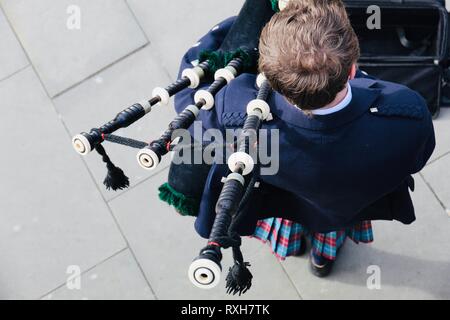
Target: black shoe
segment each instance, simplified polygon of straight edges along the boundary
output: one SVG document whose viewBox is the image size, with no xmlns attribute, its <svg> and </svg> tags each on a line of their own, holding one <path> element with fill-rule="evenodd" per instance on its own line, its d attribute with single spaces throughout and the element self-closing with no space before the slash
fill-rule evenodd
<svg viewBox="0 0 450 320">
<path fill-rule="evenodd" d="M 318 256 L 313 253 L 313 250 L 311 250 L 310 259 L 310 264 L 311 270 L 314 275 L 318 277 L 325 277 L 329 275 L 331 273 L 334 262 L 333 260 L 326 259 L 322 257 Z"/>
<path fill-rule="evenodd" d="M 306 253 L 307 247 L 306 237 L 302 235 L 300 239 L 300 247 L 298 253 L 297 253 L 293 256 L 302 256 Z"/>
</svg>

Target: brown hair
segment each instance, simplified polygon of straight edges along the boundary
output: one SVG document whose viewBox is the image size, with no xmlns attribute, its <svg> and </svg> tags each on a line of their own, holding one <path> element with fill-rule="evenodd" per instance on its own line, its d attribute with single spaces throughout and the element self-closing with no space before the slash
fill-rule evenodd
<svg viewBox="0 0 450 320">
<path fill-rule="evenodd" d="M 350 23 L 344 6 L 341 0 L 291 0 L 287 7 L 282 11 L 274 15 L 262 31 L 259 48 L 260 53 L 259 68 L 263 72 L 274 89 L 282 94 L 292 103 L 304 110 L 314 110 L 325 106 L 333 101 L 338 93 L 345 88 L 352 66 L 358 59 L 360 53 L 358 39 Z"/>
</svg>

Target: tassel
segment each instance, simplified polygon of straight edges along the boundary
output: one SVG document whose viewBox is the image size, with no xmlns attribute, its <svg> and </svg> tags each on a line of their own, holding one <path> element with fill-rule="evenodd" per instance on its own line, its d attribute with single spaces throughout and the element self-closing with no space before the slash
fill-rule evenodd
<svg viewBox="0 0 450 320">
<path fill-rule="evenodd" d="M 106 163 L 107 170 L 107 174 L 103 182 L 107 190 L 112 189 L 113 191 L 120 190 L 124 189 L 129 187 L 129 179 L 120 168 L 115 166 L 112 162 L 107 154 L 105 148 L 99 143 L 95 148 L 96 150 L 102 157 L 103 162 Z"/>
<path fill-rule="evenodd" d="M 278 1 L 280 0 L 269 0 L 271 1 L 272 9 L 276 12 L 280 11 L 279 10 L 279 8 Z"/>
<path fill-rule="evenodd" d="M 226 278 L 226 284 L 227 294 L 234 294 L 239 293 L 239 296 L 247 292 L 251 288 L 253 276 L 247 267 L 251 266 L 249 262 L 244 262 L 243 259 L 242 253 L 239 247 L 233 247 L 233 252 L 234 264 L 229 270 L 228 274 Z"/>
<path fill-rule="evenodd" d="M 246 52 L 246 51 L 240 48 L 232 52 L 214 51 L 210 51 L 206 50 L 201 52 L 199 56 L 200 61 L 204 61 L 208 60 L 209 65 L 208 72 L 213 75 L 217 70 L 223 68 L 230 62 L 234 59 L 238 58 L 242 59 L 243 63 L 243 69 L 246 71 L 253 71 L 254 60 L 257 58 L 254 54 Z"/>
<path fill-rule="evenodd" d="M 171 187 L 169 183 L 165 183 L 159 187 L 159 199 L 167 203 L 175 208 L 177 212 L 184 216 L 197 216 L 199 208 L 199 202 L 197 199 L 188 197 L 181 193 L 177 191 L 172 187 Z"/>
</svg>

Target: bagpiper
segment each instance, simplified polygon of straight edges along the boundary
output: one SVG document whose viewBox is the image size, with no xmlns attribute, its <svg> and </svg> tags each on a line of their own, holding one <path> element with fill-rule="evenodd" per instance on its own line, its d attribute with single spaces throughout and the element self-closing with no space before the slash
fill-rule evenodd
<svg viewBox="0 0 450 320">
<path fill-rule="evenodd" d="M 372 78 L 356 67 L 360 52 L 358 41 L 341 0 L 247 0 L 238 16 L 227 19 L 210 30 L 182 59 L 178 81 L 164 88 L 155 88 L 151 98 L 127 108 L 106 124 L 75 136 L 71 142 L 78 153 L 85 155 L 96 149 L 109 169 L 103 184 L 114 190 L 125 188 L 129 183 L 123 171 L 113 164 L 102 145 L 105 140 L 139 149 L 136 159 L 143 168 L 153 170 L 169 152 L 175 151 L 167 182 L 159 188 L 160 198 L 173 206 L 181 215 L 196 216 L 195 227 L 200 236 L 209 240 L 187 272 L 192 282 L 200 288 L 212 288 L 219 283 L 221 272 L 221 249 L 232 248 L 234 264 L 228 271 L 226 286 L 229 293 L 245 293 L 252 285 L 252 275 L 240 249 L 242 236 L 250 236 L 270 243 L 273 252 L 280 259 L 306 253 L 308 238 L 311 242 L 310 263 L 313 273 L 321 277 L 329 275 L 340 248 L 347 237 L 357 242 L 373 242 L 371 220 L 397 220 L 408 225 L 416 219 L 409 192 L 414 190 L 413 174 L 421 170 L 433 152 L 435 144 L 433 124 L 424 99 L 417 93 L 401 85 Z M 151 112 L 158 104 L 168 104 L 171 96 L 175 96 L 176 117 L 160 137 L 148 143 L 117 136 L 113 132 L 130 125 Z M 231 131 L 234 139 L 203 143 L 203 138 L 212 131 L 225 134 Z M 264 158 L 260 150 L 269 149 L 270 157 Z M 211 151 L 209 161 L 205 160 L 205 151 Z M 200 150 L 201 161 L 195 158 Z"/>
<path fill-rule="evenodd" d="M 319 277 L 328 276 L 346 237 L 356 242 L 369 243 L 373 241 L 371 220 L 397 220 L 408 225 L 415 220 L 414 209 L 409 192 L 414 190 L 413 174 L 422 169 L 434 150 L 435 140 L 432 120 L 424 99 L 417 93 L 404 86 L 372 78 L 357 68 L 359 44 L 341 0 L 292 0 L 287 6 L 284 1 L 279 13 L 275 14 L 263 30 L 259 45 L 259 71 L 263 73 L 274 90 L 267 100 L 272 118 L 262 123 L 262 128 L 270 132 L 279 131 L 279 171 L 275 174 L 259 175 L 258 188 L 253 191 L 238 229 L 240 234 L 253 237 L 269 243 L 274 254 L 282 260 L 291 255 L 300 255 L 306 253 L 306 239 L 311 241 L 310 264 L 312 272 Z M 195 228 L 202 237 L 209 238 L 216 214 L 215 206 L 223 185 L 222 180 L 229 170 L 227 165 L 212 164 L 210 170 L 200 171 L 195 178 L 179 177 L 192 174 L 186 165 L 172 165 L 168 183 L 161 188 L 161 198 L 168 200 L 173 193 L 184 192 L 182 196 L 193 204 L 194 211 L 179 209 L 180 213 L 197 215 Z M 243 126 L 247 115 L 247 105 L 257 96 L 256 75 L 245 73 L 217 93 L 213 112 L 199 112 L 203 128 L 235 129 Z M 204 53 L 213 50 L 220 42 L 220 36 L 234 23 L 232 18 L 219 24 L 219 28 L 210 32 L 199 41 L 200 45 L 189 50 L 182 59 L 181 70 Z M 187 90 L 175 96 L 175 107 L 179 112 L 187 105 L 195 103 L 195 92 Z"/>
</svg>

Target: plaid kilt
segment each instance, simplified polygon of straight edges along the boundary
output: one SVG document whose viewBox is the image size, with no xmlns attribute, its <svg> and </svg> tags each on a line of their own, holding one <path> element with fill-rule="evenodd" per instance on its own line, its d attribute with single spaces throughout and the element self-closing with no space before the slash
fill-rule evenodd
<svg viewBox="0 0 450 320">
<path fill-rule="evenodd" d="M 344 243 L 347 237 L 356 243 L 369 243 L 373 241 L 373 234 L 371 221 L 364 221 L 350 228 L 327 233 L 314 233 L 310 232 L 302 225 L 286 219 L 278 218 L 267 218 L 269 219 L 259 220 L 255 231 L 252 237 L 259 239 L 265 243 L 269 242 L 273 253 L 278 259 L 283 260 L 289 256 L 296 255 L 299 251 L 302 239 L 302 234 L 310 239 L 314 253 L 327 259 L 332 260 L 336 259 L 337 252 Z"/>
</svg>

